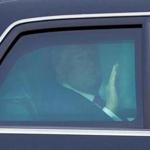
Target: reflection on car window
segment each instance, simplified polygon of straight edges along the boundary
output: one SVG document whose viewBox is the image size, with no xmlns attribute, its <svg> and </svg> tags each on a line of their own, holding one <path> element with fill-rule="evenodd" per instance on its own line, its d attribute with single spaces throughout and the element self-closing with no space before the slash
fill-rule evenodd
<svg viewBox="0 0 150 150">
<path fill-rule="evenodd" d="M 78 121 L 86 121 L 90 122 L 94 121 L 99 122 L 131 122 L 137 119 L 137 104 L 135 76 L 136 66 L 135 59 L 137 43 L 137 37 L 139 37 L 140 29 L 113 29 L 109 30 L 93 30 L 58 32 L 40 33 L 23 36 L 15 45 L 10 52 L 3 63 L 2 66 L 1 76 L 0 89 L 0 121 L 56 121 L 61 122 Z"/>
</svg>

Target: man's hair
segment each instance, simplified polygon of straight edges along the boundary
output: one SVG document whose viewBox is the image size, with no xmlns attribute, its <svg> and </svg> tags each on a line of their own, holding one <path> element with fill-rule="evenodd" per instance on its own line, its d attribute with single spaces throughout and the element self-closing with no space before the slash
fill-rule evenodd
<svg viewBox="0 0 150 150">
<path fill-rule="evenodd" d="M 92 45 L 92 49 L 90 45 L 69 45 L 67 46 L 61 46 L 53 47 L 51 50 L 51 60 L 52 66 L 56 74 L 56 77 L 59 82 L 67 81 L 66 80 L 66 79 L 68 75 L 71 70 L 72 69 L 75 69 L 73 68 L 72 68 L 72 64 L 72 62 L 71 64 L 73 58 L 77 56 L 77 57 L 84 53 L 87 54 L 93 50 L 94 48 Z M 83 59 L 79 57 L 78 59 Z"/>
<path fill-rule="evenodd" d="M 75 46 L 73 45 L 71 46 L 61 46 L 53 47 L 51 51 L 51 60 L 52 66 L 56 74 L 56 77 L 59 82 L 62 82 L 66 80 L 66 76 L 67 76 L 71 68 L 69 67 L 71 67 L 70 64 L 72 57 L 74 54 L 74 52 L 75 54 L 78 48 L 79 50 L 79 46 Z"/>
</svg>

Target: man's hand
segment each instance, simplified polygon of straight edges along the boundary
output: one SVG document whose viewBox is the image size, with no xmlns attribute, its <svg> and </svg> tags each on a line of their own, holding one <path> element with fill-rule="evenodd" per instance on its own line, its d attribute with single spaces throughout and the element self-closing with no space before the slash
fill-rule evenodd
<svg viewBox="0 0 150 150">
<path fill-rule="evenodd" d="M 118 105 L 118 97 L 116 89 L 116 79 L 119 65 L 118 63 L 114 65 L 111 72 L 108 82 L 108 84 L 106 86 L 106 103 L 105 107 L 106 107 L 114 113 L 116 113 Z"/>
</svg>

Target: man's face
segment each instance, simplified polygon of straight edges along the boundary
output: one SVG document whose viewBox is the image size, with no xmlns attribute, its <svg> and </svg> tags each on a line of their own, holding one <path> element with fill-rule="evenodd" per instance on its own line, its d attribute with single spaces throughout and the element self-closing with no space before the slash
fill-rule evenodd
<svg viewBox="0 0 150 150">
<path fill-rule="evenodd" d="M 83 49 L 80 48 L 73 51 L 68 62 L 69 63 L 68 67 L 69 65 L 68 71 L 67 78 L 66 82 L 74 88 L 83 92 L 85 92 L 91 94 L 95 94 L 98 92 L 100 85 L 101 78 L 100 73 L 99 59 L 98 50 L 96 49 Z"/>
</svg>

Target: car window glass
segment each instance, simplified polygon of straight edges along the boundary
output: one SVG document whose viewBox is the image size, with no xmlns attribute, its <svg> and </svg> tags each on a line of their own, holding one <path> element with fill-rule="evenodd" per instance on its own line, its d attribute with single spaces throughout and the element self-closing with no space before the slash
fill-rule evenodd
<svg viewBox="0 0 150 150">
<path fill-rule="evenodd" d="M 103 30 L 94 30 L 51 32 L 25 35 L 18 40 L 9 53 L 2 64 L 2 68 L 0 74 L 0 121 L 31 121 L 69 123 L 67 122 L 76 123 L 84 122 L 95 123 L 107 122 L 111 125 L 112 122 L 118 123 L 123 122 L 136 124 L 138 119 L 140 120 L 139 100 L 136 94 L 136 69 L 137 65 L 136 60 L 136 54 L 139 48 L 140 29 L 107 29 Z"/>
</svg>

